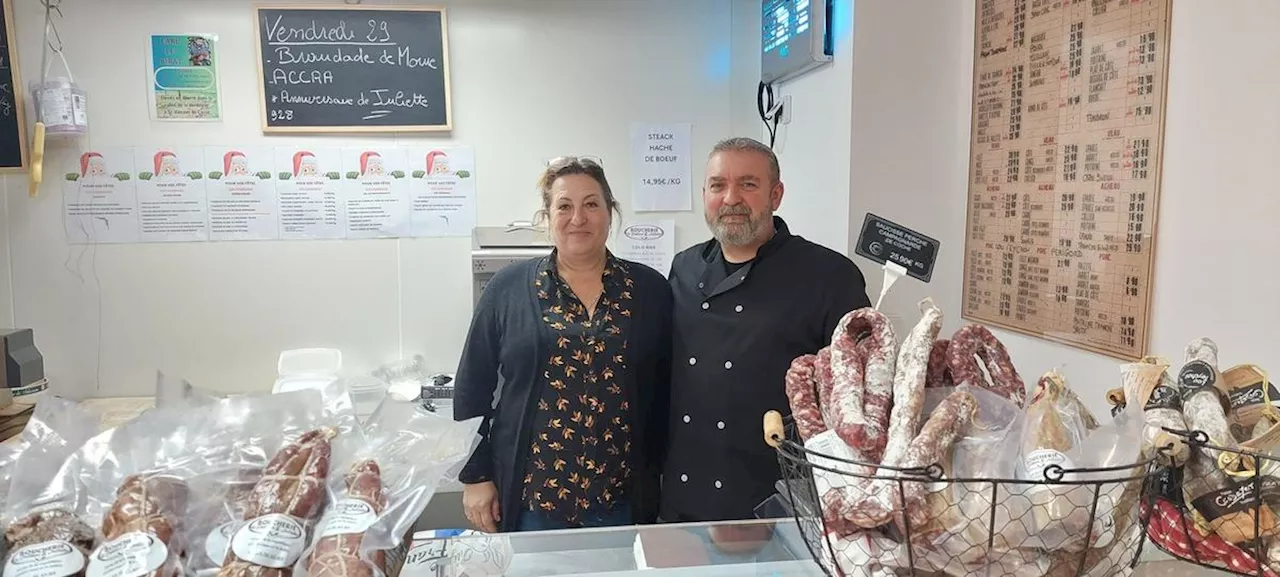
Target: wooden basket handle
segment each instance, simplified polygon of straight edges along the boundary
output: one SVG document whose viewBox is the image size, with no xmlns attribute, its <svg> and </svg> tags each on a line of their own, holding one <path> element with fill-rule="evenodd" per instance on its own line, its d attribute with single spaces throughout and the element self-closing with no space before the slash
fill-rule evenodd
<svg viewBox="0 0 1280 577">
<path fill-rule="evenodd" d="M 765 413 L 763 419 L 763 426 L 765 442 L 776 449 L 780 447 L 785 439 L 782 415 L 777 410 L 770 410 Z"/>
</svg>

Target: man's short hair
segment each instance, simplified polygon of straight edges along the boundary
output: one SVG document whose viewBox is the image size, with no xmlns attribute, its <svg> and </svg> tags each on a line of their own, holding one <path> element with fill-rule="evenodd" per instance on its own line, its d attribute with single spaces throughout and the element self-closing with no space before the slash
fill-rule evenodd
<svg viewBox="0 0 1280 577">
<path fill-rule="evenodd" d="M 732 137 L 718 142 L 712 149 L 708 157 L 712 157 L 719 153 L 732 151 L 743 152 L 755 152 L 763 155 L 769 160 L 770 168 L 770 174 L 774 183 L 780 182 L 780 166 L 776 155 L 772 149 L 760 141 L 747 137 Z"/>
</svg>

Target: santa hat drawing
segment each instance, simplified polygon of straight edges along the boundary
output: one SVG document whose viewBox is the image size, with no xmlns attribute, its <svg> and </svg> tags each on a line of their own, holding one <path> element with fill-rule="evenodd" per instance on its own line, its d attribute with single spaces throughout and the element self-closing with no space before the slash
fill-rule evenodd
<svg viewBox="0 0 1280 577">
<path fill-rule="evenodd" d="M 426 172 L 429 174 L 440 174 L 448 172 L 448 157 L 442 150 L 432 150 L 426 156 Z"/>
<path fill-rule="evenodd" d="M 95 152 L 86 152 L 80 156 L 80 171 L 82 177 L 87 175 L 91 162 L 97 160 L 96 164 L 103 162 L 102 154 Z"/>
<path fill-rule="evenodd" d="M 293 156 L 292 162 L 293 164 L 293 174 L 295 177 L 300 175 L 304 165 L 313 165 L 315 161 L 315 157 L 314 154 L 308 151 L 298 151 Z"/>
<path fill-rule="evenodd" d="M 247 159 L 243 153 L 235 150 L 224 153 L 224 174 L 231 174 L 231 168 L 236 159 L 239 159 L 240 163 L 243 164 L 247 162 Z"/>
<path fill-rule="evenodd" d="M 173 152 L 167 151 L 159 151 L 154 156 L 153 162 L 154 166 L 154 174 L 159 175 L 164 164 L 166 159 L 170 160 L 176 168 L 177 157 Z"/>
<path fill-rule="evenodd" d="M 360 174 L 367 174 L 372 159 L 374 166 L 379 166 L 381 163 L 381 157 L 377 152 L 369 151 L 364 151 L 360 157 Z"/>
</svg>

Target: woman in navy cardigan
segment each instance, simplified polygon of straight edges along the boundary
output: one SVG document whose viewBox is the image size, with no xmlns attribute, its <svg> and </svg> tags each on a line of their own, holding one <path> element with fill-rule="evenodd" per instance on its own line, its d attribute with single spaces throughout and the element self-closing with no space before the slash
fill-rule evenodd
<svg viewBox="0 0 1280 577">
<path fill-rule="evenodd" d="M 606 240 L 618 206 L 601 166 L 592 160 L 569 157 L 554 160 L 539 180 L 543 210 L 555 247 L 551 255 L 502 268 L 486 286 L 475 311 L 455 381 L 454 416 L 460 420 L 482 415 L 481 442 L 459 477 L 465 485 L 463 503 L 467 518 L 479 529 L 490 532 L 627 525 L 652 522 L 656 519 L 658 478 L 665 445 L 669 393 L 672 298 L 666 278 L 649 267 L 615 257 L 606 248 Z"/>
</svg>

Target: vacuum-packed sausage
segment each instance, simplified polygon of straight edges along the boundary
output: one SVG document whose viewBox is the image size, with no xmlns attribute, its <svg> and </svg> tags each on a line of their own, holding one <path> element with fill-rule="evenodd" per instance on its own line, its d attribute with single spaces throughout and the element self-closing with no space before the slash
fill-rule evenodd
<svg viewBox="0 0 1280 577">
<path fill-rule="evenodd" d="M 245 522 L 233 535 L 225 563 L 219 573 L 219 577 L 290 577 L 293 565 L 304 549 L 308 525 L 317 515 L 325 500 L 325 484 L 330 462 L 330 441 L 336 432 L 330 429 L 309 431 L 280 450 L 264 469 L 263 476 L 255 485 L 246 513 Z"/>
</svg>

